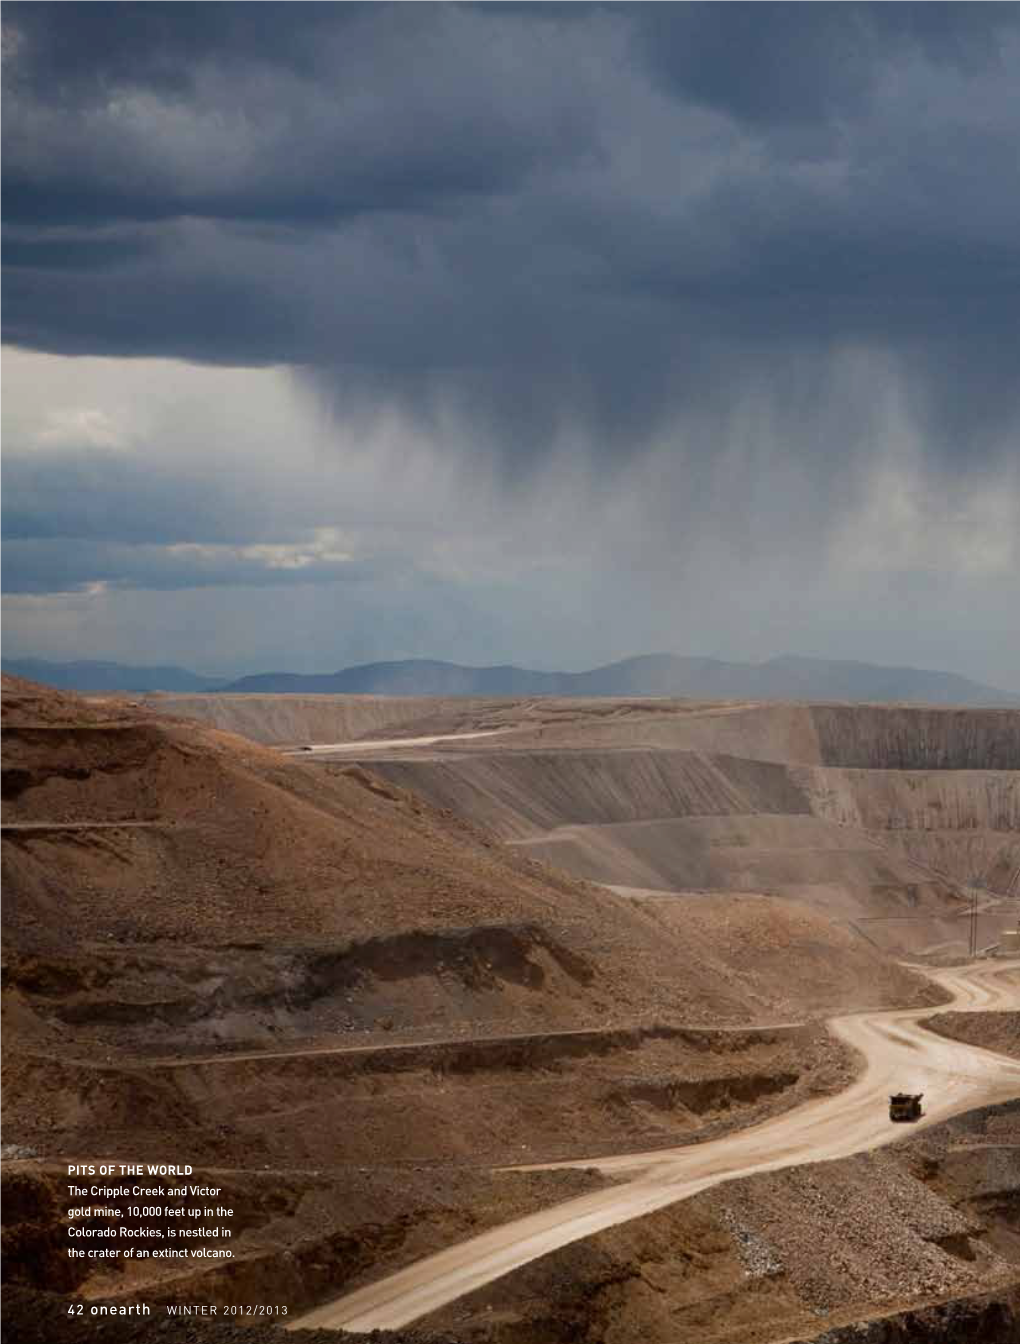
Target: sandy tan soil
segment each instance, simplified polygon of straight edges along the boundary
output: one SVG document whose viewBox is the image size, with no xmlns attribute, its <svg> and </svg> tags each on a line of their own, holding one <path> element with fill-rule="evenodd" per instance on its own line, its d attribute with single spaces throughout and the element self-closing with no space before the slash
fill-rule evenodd
<svg viewBox="0 0 1020 1344">
<path fill-rule="evenodd" d="M 157 716 L 149 704 L 63 695 L 4 679 L 4 912 L 5 1141 L 37 1155 L 4 1166 L 6 1262 L 58 1274 L 52 1253 L 63 1234 L 45 1190 L 54 1163 L 117 1143 L 158 1161 L 182 1136 L 192 1160 L 221 1170 L 245 1216 L 243 1264 L 214 1287 L 224 1300 L 282 1290 L 303 1306 L 499 1224 L 578 1196 L 601 1198 L 610 1187 L 592 1171 L 490 1172 L 487 1165 L 645 1153 L 706 1152 L 738 1126 L 778 1123 L 850 1082 L 849 1054 L 804 1019 L 860 1008 L 933 1007 L 945 996 L 882 950 L 953 946 L 976 865 L 992 884 L 1010 882 L 1016 842 L 1014 719 L 933 717 L 898 708 L 856 721 L 837 707 L 678 704 L 674 702 L 341 701 L 334 697 L 200 697 L 221 728 Z M 531 859 L 565 826 L 579 833 L 599 886 Z M 465 1323 L 465 1340 L 498 1324 L 515 1344 L 557 1338 L 512 1302 Z M 372 734 L 372 751 L 281 755 L 222 728 L 299 746 Z M 683 1274 L 691 1302 L 715 1282 L 712 1258 L 693 1248 Z M 788 1294 L 768 1277 L 754 1288 L 762 1315 L 782 1320 Z M 171 1301 L 212 1288 L 205 1275 L 161 1284 Z M 653 1320 L 626 1290 L 616 1304 L 638 1332 Z M 721 1231 L 738 1263 L 751 1213 Z M 116 1279 L 76 1285 L 91 1295 L 134 1290 Z M 461 740 L 383 747 L 379 738 L 436 738 L 454 732 Z M 795 1201 L 794 1187 L 772 1177 L 777 1211 Z M 959 1180 L 996 1194 L 972 1161 Z M 750 1301 L 730 1286 L 737 1330 Z M 703 890 L 663 894 L 684 874 Z M 877 1290 L 854 1301 L 859 1314 L 884 1298 Z M 952 1280 L 957 1296 L 992 1279 Z M 1002 923 L 991 907 L 982 917 L 990 934 Z M 907 932 L 882 935 L 895 916 Z"/>
</svg>

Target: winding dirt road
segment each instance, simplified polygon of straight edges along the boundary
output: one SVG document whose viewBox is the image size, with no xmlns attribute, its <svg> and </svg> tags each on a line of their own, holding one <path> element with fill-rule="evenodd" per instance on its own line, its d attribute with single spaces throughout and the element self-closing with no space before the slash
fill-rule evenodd
<svg viewBox="0 0 1020 1344">
<path fill-rule="evenodd" d="M 1020 961 L 982 963 L 929 974 L 953 994 L 953 1003 L 930 1009 L 865 1013 L 833 1019 L 828 1025 L 836 1036 L 862 1053 L 867 1065 L 851 1088 L 734 1134 L 700 1145 L 553 1164 L 557 1167 L 592 1167 L 632 1179 L 512 1222 L 451 1247 L 298 1317 L 288 1328 L 341 1328 L 354 1332 L 401 1327 L 543 1255 L 616 1224 L 653 1212 L 725 1181 L 790 1166 L 840 1158 L 887 1144 L 904 1135 L 904 1128 L 888 1120 L 888 1094 L 900 1090 L 925 1093 L 924 1127 L 971 1109 L 1020 1096 L 1020 1062 L 928 1032 L 921 1024 L 924 1018 L 949 1009 L 974 1012 L 1020 1008 Z"/>
<path fill-rule="evenodd" d="M 399 738 L 367 739 L 332 743 L 312 744 L 299 747 L 282 749 L 283 755 L 300 756 L 308 753 L 319 754 L 360 754 L 429 746 L 437 743 L 456 742 L 504 734 L 511 729 L 490 729 L 446 734 Z"/>
</svg>

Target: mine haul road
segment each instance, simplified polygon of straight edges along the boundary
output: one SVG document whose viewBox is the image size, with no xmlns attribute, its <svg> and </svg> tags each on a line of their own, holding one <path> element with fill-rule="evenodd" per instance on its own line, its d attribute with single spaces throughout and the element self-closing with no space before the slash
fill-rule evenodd
<svg viewBox="0 0 1020 1344">
<path fill-rule="evenodd" d="M 953 994 L 953 1002 L 935 1008 L 861 1013 L 830 1020 L 832 1034 L 864 1055 L 865 1070 L 848 1089 L 718 1140 L 677 1148 L 548 1164 L 552 1167 L 592 1168 L 632 1179 L 516 1220 L 451 1247 L 316 1308 L 291 1322 L 289 1329 L 331 1328 L 357 1332 L 400 1328 L 543 1255 L 616 1224 L 647 1214 L 726 1181 L 791 1166 L 841 1158 L 888 1144 L 910 1132 L 977 1107 L 1020 1097 L 1020 1062 L 937 1035 L 920 1025 L 925 1017 L 948 1010 L 976 1012 L 1020 1009 L 1020 961 L 999 961 L 929 973 Z M 911 1126 L 895 1124 L 887 1118 L 890 1092 L 924 1092 L 924 1119 Z"/>
<path fill-rule="evenodd" d="M 369 752 L 389 751 L 429 746 L 439 743 L 450 743 L 505 734 L 510 729 L 490 729 L 446 734 L 436 734 L 416 737 L 349 740 L 332 743 L 315 743 L 280 749 L 286 756 L 300 756 L 306 753 L 359 755 Z"/>
</svg>

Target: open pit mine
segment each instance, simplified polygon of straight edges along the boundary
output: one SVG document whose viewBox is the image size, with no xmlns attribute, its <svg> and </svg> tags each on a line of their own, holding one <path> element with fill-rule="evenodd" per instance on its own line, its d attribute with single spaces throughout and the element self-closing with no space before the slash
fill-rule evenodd
<svg viewBox="0 0 1020 1344">
<path fill-rule="evenodd" d="M 3 678 L 3 1255 L 5 1336 L 21 1341 L 332 1343 L 364 1336 L 405 1344 L 1017 1344 L 1020 1328 L 1020 710 L 603 699 L 231 695 L 83 697 Z"/>
</svg>

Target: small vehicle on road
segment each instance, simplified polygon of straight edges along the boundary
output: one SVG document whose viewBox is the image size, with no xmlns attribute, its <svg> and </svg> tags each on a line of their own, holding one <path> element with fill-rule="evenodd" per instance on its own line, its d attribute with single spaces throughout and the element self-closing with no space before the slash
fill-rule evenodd
<svg viewBox="0 0 1020 1344">
<path fill-rule="evenodd" d="M 898 1093 L 890 1096 L 890 1120 L 896 1122 L 911 1122 L 920 1119 L 922 1115 L 921 1101 L 923 1094 L 914 1094 Z"/>
</svg>

